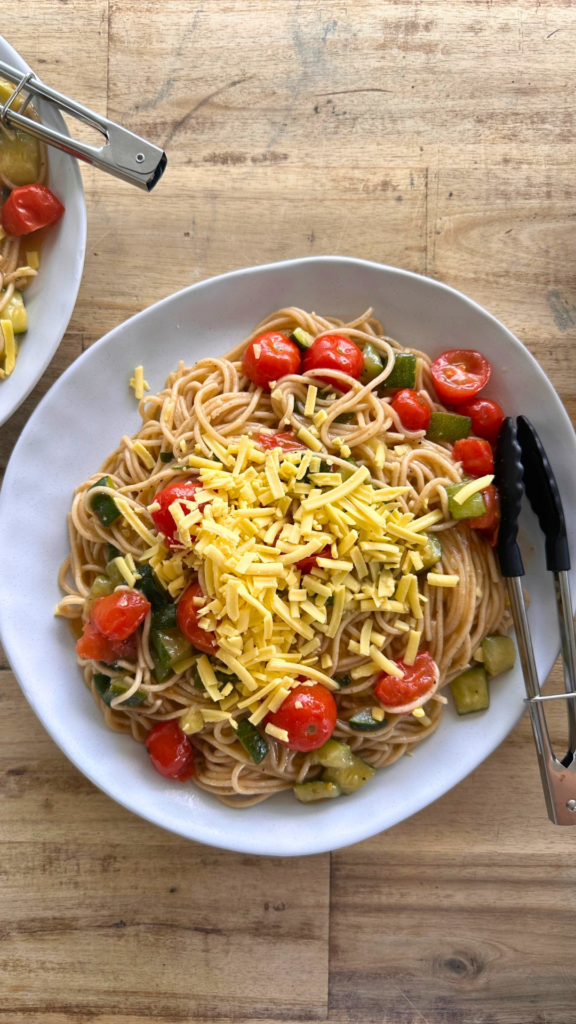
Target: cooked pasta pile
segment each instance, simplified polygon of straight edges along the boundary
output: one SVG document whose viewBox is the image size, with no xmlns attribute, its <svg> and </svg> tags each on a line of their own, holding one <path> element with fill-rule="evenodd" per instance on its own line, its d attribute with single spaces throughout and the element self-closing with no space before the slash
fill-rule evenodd
<svg viewBox="0 0 576 1024">
<path fill-rule="evenodd" d="M 452 444 L 428 440 L 423 430 L 406 430 L 384 389 L 399 352 L 416 355 L 416 392 L 434 412 L 441 409 L 434 392 L 428 356 L 391 340 L 370 310 L 350 323 L 287 307 L 267 317 L 250 336 L 225 356 L 205 357 L 190 367 L 181 362 L 159 394 L 140 397 L 141 428 L 134 437 L 124 436 L 97 472 L 77 488 L 69 517 L 70 555 L 61 568 L 60 583 L 66 594 L 57 609 L 80 630 L 90 619 L 99 580 L 113 561 L 117 569 L 116 590 L 132 591 L 147 565 L 168 601 L 178 602 L 193 582 L 201 584 L 195 602 L 200 628 L 217 640 L 213 654 L 184 650 L 163 674 L 152 642 L 155 608 L 149 610 L 136 636 L 134 653 L 110 663 L 79 657 L 84 679 L 109 727 L 144 741 L 157 722 L 177 719 L 195 750 L 193 783 L 233 806 L 246 806 L 323 774 L 315 752 L 289 749 L 285 730 L 265 724 L 300 680 L 324 685 L 336 699 L 338 718 L 333 734 L 374 769 L 390 765 L 437 730 L 446 698 L 439 691 L 471 664 L 486 635 L 506 632 L 505 592 L 488 538 L 451 517 L 446 489 L 463 481 L 462 468 L 451 456 Z M 271 330 L 289 336 L 299 328 L 313 338 L 333 330 L 362 347 L 369 342 L 386 369 L 365 386 L 355 379 L 343 395 L 313 371 L 287 374 L 268 391 L 255 385 L 242 371 L 242 356 L 252 340 Z M 438 669 L 426 701 L 415 699 L 400 710 L 374 698 L 374 685 L 383 673 L 402 675 L 398 661 L 413 664 L 418 652 L 428 652 Z M 193 501 L 172 507 L 177 541 L 171 547 L 155 526 L 156 495 L 178 478 L 199 483 Z M 250 718 L 268 749 L 258 764 L 238 738 L 238 723 Z M 109 526 L 95 513 L 97 495 L 113 501 L 116 511 Z M 299 446 L 285 451 L 266 437 L 290 431 Z M 423 550 L 439 542 L 439 559 L 427 573 Z M 349 726 L 362 713 L 372 715 L 368 732 Z M 103 700 L 102 679 L 114 686 Z"/>
</svg>

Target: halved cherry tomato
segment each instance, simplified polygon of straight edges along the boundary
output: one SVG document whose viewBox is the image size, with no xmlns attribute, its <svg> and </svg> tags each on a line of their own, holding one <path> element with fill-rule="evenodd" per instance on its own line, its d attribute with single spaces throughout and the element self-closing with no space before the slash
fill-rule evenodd
<svg viewBox="0 0 576 1024">
<path fill-rule="evenodd" d="M 193 583 L 185 590 L 179 602 L 177 610 L 177 624 L 184 636 L 197 648 L 209 654 L 214 653 L 218 648 L 218 643 L 214 633 L 201 628 L 199 624 L 200 619 L 198 614 L 201 608 L 194 603 L 194 598 L 203 597 L 203 592 L 199 583 Z"/>
<path fill-rule="evenodd" d="M 182 730 L 175 719 L 157 723 L 148 734 L 145 740 L 153 765 L 162 776 L 185 781 L 195 774 L 194 751 L 186 735 Z"/>
<path fill-rule="evenodd" d="M 91 622 L 101 634 L 109 639 L 119 641 L 125 640 L 135 632 L 145 618 L 151 606 L 150 603 L 140 591 L 117 591 L 107 596 L 97 599 L 93 606 L 91 614 Z"/>
<path fill-rule="evenodd" d="M 360 377 L 364 364 L 364 357 L 358 346 L 344 336 L 335 333 L 323 335 L 316 339 L 305 353 L 302 366 L 302 372 L 321 369 L 341 371 L 356 380 Z M 350 385 L 344 381 L 335 378 L 328 375 L 317 375 L 315 378 L 342 392 L 350 391 Z"/>
<path fill-rule="evenodd" d="M 303 574 L 309 574 L 312 568 L 318 565 L 317 557 L 332 558 L 330 547 L 325 547 L 316 554 L 308 556 L 295 563 L 295 567 Z"/>
<path fill-rule="evenodd" d="M 496 402 L 486 398 L 480 397 L 470 401 L 459 407 L 459 412 L 463 415 L 469 416 L 472 421 L 472 432 L 495 446 L 504 417 L 504 412 Z"/>
<path fill-rule="evenodd" d="M 288 732 L 288 742 L 282 744 L 290 749 L 305 752 L 318 749 L 330 738 L 335 727 L 337 718 L 337 707 L 331 692 L 319 683 L 311 685 L 299 685 L 292 689 L 279 710 L 266 716 L 266 721 Z"/>
<path fill-rule="evenodd" d="M 299 347 L 284 335 L 278 332 L 269 332 L 261 335 L 251 341 L 244 353 L 242 361 L 242 372 L 256 385 L 270 391 L 270 384 L 279 380 L 286 375 L 299 373 L 300 369 L 301 357 Z"/>
<path fill-rule="evenodd" d="M 306 450 L 306 446 L 301 443 L 292 431 L 278 432 L 271 435 L 265 434 L 258 434 L 254 441 L 262 448 L 266 450 L 271 450 L 278 447 L 285 451 Z"/>
<path fill-rule="evenodd" d="M 443 352 L 431 365 L 431 372 L 437 394 L 441 402 L 453 406 L 458 406 L 475 396 L 486 384 L 490 376 L 490 365 L 487 359 L 480 353 L 474 350 L 462 349 L 456 349 Z"/>
<path fill-rule="evenodd" d="M 396 394 L 392 402 L 392 406 L 398 414 L 402 424 L 408 431 L 426 430 L 430 424 L 431 412 L 430 408 L 423 398 L 414 390 L 410 389 L 403 389 Z"/>
<path fill-rule="evenodd" d="M 490 539 L 491 543 L 495 543 L 496 533 L 500 519 L 500 505 L 498 492 L 496 486 L 491 483 L 482 493 L 487 510 L 485 514 L 474 519 L 467 520 L 466 523 L 471 529 L 480 530 Z"/>
<path fill-rule="evenodd" d="M 160 503 L 161 509 L 151 513 L 156 529 L 165 535 L 169 547 L 178 546 L 179 542 L 177 531 L 177 526 L 168 507 L 176 500 L 186 500 L 193 501 L 195 492 L 201 488 L 201 484 L 190 479 L 184 480 L 180 479 L 170 484 L 155 495 L 154 502 Z M 188 514 L 189 509 L 184 506 L 183 511 Z M 204 504 L 199 505 L 200 509 L 204 508 Z"/>
<path fill-rule="evenodd" d="M 413 665 L 409 666 L 397 658 L 396 663 L 404 673 L 403 679 L 384 673 L 380 676 L 374 687 L 375 696 L 388 708 L 402 708 L 422 699 L 426 694 L 432 690 L 438 678 L 438 669 L 430 654 L 426 652 L 419 652 Z"/>
<path fill-rule="evenodd" d="M 0 217 L 4 229 L 9 235 L 20 236 L 51 225 L 57 222 L 65 212 L 65 208 L 51 191 L 45 185 L 32 184 L 14 188 L 1 208 Z"/>
<path fill-rule="evenodd" d="M 455 443 L 452 454 L 454 459 L 461 463 L 465 472 L 474 477 L 481 477 L 494 472 L 494 459 L 491 447 L 487 441 L 474 438 L 460 439 Z"/>
<path fill-rule="evenodd" d="M 79 657 L 111 664 L 120 659 L 133 661 L 136 657 L 136 638 L 134 634 L 122 641 L 112 640 L 102 635 L 92 623 L 88 622 L 83 627 L 83 634 L 76 643 L 76 651 Z"/>
</svg>

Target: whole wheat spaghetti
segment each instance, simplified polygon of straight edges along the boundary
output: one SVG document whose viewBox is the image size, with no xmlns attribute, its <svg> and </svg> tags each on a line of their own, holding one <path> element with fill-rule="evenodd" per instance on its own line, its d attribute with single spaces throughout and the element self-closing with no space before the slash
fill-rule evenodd
<svg viewBox="0 0 576 1024">
<path fill-rule="evenodd" d="M 135 592 L 150 571 L 167 607 L 152 607 L 131 639 L 132 652 L 107 661 L 79 656 L 85 681 L 109 727 L 143 741 L 157 724 L 176 719 L 194 750 L 194 783 L 232 806 L 245 806 L 327 774 L 315 750 L 290 750 L 288 732 L 273 723 L 297 686 L 325 687 L 336 701 L 337 721 L 333 735 L 373 769 L 390 765 L 437 729 L 446 699 L 439 690 L 469 667 L 484 637 L 506 631 L 504 588 L 488 538 L 451 517 L 447 489 L 462 482 L 463 473 L 449 443 L 428 440 L 424 430 L 405 430 L 386 385 L 399 354 L 413 353 L 416 367 L 415 391 L 434 412 L 442 410 L 434 392 L 428 356 L 389 339 L 371 309 L 348 324 L 293 307 L 275 311 L 228 355 L 203 358 L 190 367 L 181 362 L 158 395 L 145 394 L 141 368 L 135 375 L 142 426 L 132 438 L 125 436 L 94 475 L 77 487 L 68 519 L 70 551 L 58 577 L 65 594 L 57 610 L 85 632 L 100 595 Z M 309 341 L 336 330 L 362 349 L 369 343 L 381 359 L 382 371 L 366 384 L 334 371 L 332 387 L 319 371 L 289 372 L 267 390 L 254 384 L 242 370 L 242 357 L 250 343 L 265 332 L 306 332 Z M 162 647 L 162 615 L 169 634 L 183 596 L 195 582 L 197 626 L 215 641 L 211 653 Z M 426 693 L 392 706 L 375 695 L 374 686 L 387 672 L 400 678 L 427 651 L 436 672 Z M 171 503 L 174 534 L 171 544 L 157 527 L 158 494 L 177 480 L 199 484 L 191 500 Z M 292 449 L 273 446 L 278 432 L 293 439 Z"/>
</svg>

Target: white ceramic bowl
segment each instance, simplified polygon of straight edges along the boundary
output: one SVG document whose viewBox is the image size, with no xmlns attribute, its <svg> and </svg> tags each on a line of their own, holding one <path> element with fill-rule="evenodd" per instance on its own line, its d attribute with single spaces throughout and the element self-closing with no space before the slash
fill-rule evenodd
<svg viewBox="0 0 576 1024">
<path fill-rule="evenodd" d="M 66 208 L 64 216 L 46 235 L 40 271 L 25 293 L 25 303 L 28 313 L 28 331 L 18 337 L 19 349 L 15 367 L 10 377 L 0 383 L 0 426 L 10 417 L 25 399 L 42 375 L 60 344 L 73 311 L 81 279 L 84 261 L 86 238 L 86 214 L 82 181 L 76 159 L 48 146 L 49 174 L 47 184 Z M 50 127 L 68 134 L 64 119 L 54 107 L 41 100 L 34 103 L 43 122 Z M 0 35 L 0 60 L 26 72 L 32 69 Z"/>
<path fill-rule="evenodd" d="M 522 713 L 523 686 L 519 667 L 492 682 L 490 711 L 459 720 L 449 704 L 441 728 L 409 757 L 380 772 L 357 795 L 318 805 L 300 805 L 288 792 L 245 811 L 229 809 L 199 789 L 165 780 L 152 770 L 145 748 L 107 729 L 80 677 L 69 628 L 52 614 L 58 598 L 57 570 L 68 549 L 65 521 L 74 486 L 96 470 L 124 433 L 132 433 L 139 425 L 136 401 L 126 385 L 135 365 L 142 363 L 153 391 L 158 390 L 181 357 L 189 365 L 204 354 L 224 352 L 249 333 L 260 319 L 276 308 L 294 304 L 323 313 L 351 319 L 372 305 L 391 336 L 435 355 L 448 347 L 477 347 L 492 361 L 493 373 L 489 391 L 509 414 L 527 413 L 535 423 L 555 469 L 564 501 L 572 549 L 576 552 L 576 437 L 557 395 L 531 355 L 506 328 L 471 300 L 435 281 L 386 266 L 340 257 L 321 257 L 286 262 L 235 272 L 197 284 L 168 298 L 122 324 L 82 355 L 63 375 L 44 398 L 22 434 L 9 464 L 0 503 L 0 535 L 11 540 L 3 549 L 0 585 L 0 625 L 3 642 L 23 691 L 50 734 L 79 769 L 119 803 L 163 827 L 205 843 L 251 853 L 286 855 L 317 853 L 359 841 L 393 825 L 438 798 L 472 771 L 505 737 Z M 531 512 L 523 511 L 522 523 L 529 545 L 535 546 L 526 574 L 531 596 L 530 617 L 538 666 L 544 678 L 553 665 L 558 649 L 552 581 L 545 570 L 539 531 Z"/>
</svg>

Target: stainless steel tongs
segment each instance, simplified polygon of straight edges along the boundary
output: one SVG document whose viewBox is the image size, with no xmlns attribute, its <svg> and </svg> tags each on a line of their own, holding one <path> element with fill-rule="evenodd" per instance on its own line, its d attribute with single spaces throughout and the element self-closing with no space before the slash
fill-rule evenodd
<svg viewBox="0 0 576 1024">
<path fill-rule="evenodd" d="M 33 72 L 23 73 L 0 60 L 0 75 L 15 85 L 15 89 L 0 108 L 0 122 L 9 129 L 18 127 L 49 145 L 62 150 L 144 190 L 151 191 L 161 178 L 167 163 L 167 157 L 163 150 L 105 117 L 76 102 L 41 82 Z M 25 116 L 25 108 L 35 97 L 42 97 L 59 109 L 99 131 L 106 140 L 102 147 L 93 146 L 71 138 L 44 124 L 35 121 Z M 23 102 L 17 111 L 13 105 L 19 95 L 23 95 Z"/>
<path fill-rule="evenodd" d="M 526 702 L 529 708 L 547 810 L 550 820 L 558 825 L 576 825 L 576 641 L 568 575 L 570 560 L 564 514 L 560 495 L 551 466 L 535 429 L 526 417 L 519 416 L 516 427 L 510 417 L 505 420 L 501 429 L 496 450 L 495 470 L 501 503 L 501 519 L 497 548 L 501 571 L 506 581 L 527 694 Z M 521 580 L 525 570 L 517 543 L 518 521 L 522 498 L 523 486 L 527 497 L 536 515 L 545 538 L 546 567 L 554 576 L 564 673 L 565 692 L 557 695 L 542 696 Z M 556 757 L 551 745 L 544 712 L 544 702 L 559 699 L 566 700 L 568 715 L 568 751 L 561 760 Z"/>
</svg>

